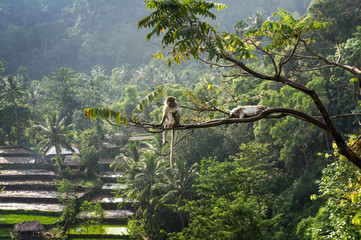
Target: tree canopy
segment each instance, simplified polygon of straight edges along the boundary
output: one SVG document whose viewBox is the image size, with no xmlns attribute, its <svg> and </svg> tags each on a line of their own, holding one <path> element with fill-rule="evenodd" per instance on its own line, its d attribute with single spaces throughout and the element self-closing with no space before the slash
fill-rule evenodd
<svg viewBox="0 0 361 240">
<path fill-rule="evenodd" d="M 289 13 L 281 9 L 257 28 L 239 30 L 234 33 L 224 32 L 219 32 L 204 20 L 204 18 L 214 18 L 213 9 L 220 10 L 224 9 L 226 5 L 205 1 L 196 0 L 190 1 L 178 1 L 174 0 L 164 1 L 152 0 L 146 2 L 146 6 L 154 12 L 137 23 L 139 28 L 150 28 L 150 33 L 146 36 L 149 41 L 155 34 L 162 39 L 163 49 L 170 47 L 170 56 L 166 58 L 170 67 L 172 62 L 179 64 L 183 61 L 194 59 L 203 61 L 208 64 L 223 67 L 230 67 L 236 69 L 236 76 L 240 76 L 270 81 L 290 87 L 308 96 L 318 110 L 317 117 L 297 109 L 285 108 L 271 108 L 254 117 L 242 119 L 218 119 L 199 124 L 186 124 L 178 129 L 200 128 L 209 127 L 225 124 L 254 121 L 269 117 L 278 117 L 291 116 L 315 125 L 330 134 L 338 147 L 340 153 L 357 166 L 361 168 L 361 158 L 348 146 L 335 126 L 328 111 L 316 91 L 312 88 L 293 79 L 292 75 L 298 71 L 314 71 L 326 68 L 338 67 L 349 71 L 359 78 L 360 70 L 355 67 L 340 63 L 340 56 L 336 59 L 329 59 L 318 54 L 312 48 L 313 43 L 310 34 L 314 31 L 326 28 L 331 23 L 317 21 L 309 15 L 296 19 Z M 105 109 L 91 108 L 85 110 L 86 115 L 92 118 L 100 117 L 108 120 L 114 118 L 119 126 L 123 123 L 129 125 L 128 121 L 133 125 L 151 129 L 158 125 L 141 123 L 135 116 L 129 117 L 119 112 L 115 112 Z M 256 62 L 260 56 L 273 67 L 266 71 L 257 69 L 257 64 L 249 65 Z M 325 65 L 311 69 L 305 69 L 300 65 L 304 60 L 307 64 L 310 60 L 323 63 Z M 147 96 L 140 106 L 144 106 L 144 102 L 153 101 L 157 96 L 159 89 Z M 216 105 L 212 105 L 211 110 L 228 113 Z M 162 50 L 153 55 L 159 59 L 163 58 Z M 194 109 L 200 111 L 210 110 L 202 106 Z M 294 66 L 297 62 L 298 66 Z"/>
</svg>

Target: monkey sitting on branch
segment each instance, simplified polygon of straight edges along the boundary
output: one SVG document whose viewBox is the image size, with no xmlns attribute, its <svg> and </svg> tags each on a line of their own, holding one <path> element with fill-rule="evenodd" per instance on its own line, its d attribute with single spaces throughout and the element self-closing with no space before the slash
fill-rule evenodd
<svg viewBox="0 0 361 240">
<path fill-rule="evenodd" d="M 230 118 L 238 117 L 239 119 L 247 117 L 255 116 L 268 109 L 269 109 L 268 107 L 259 105 L 246 105 L 244 106 L 239 106 L 231 110 L 230 114 Z"/>
<path fill-rule="evenodd" d="M 180 120 L 181 114 L 180 109 L 175 97 L 171 96 L 167 96 L 165 100 L 164 104 L 162 120 L 160 124 L 161 125 L 163 125 L 163 128 L 171 128 L 175 127 L 180 126 Z M 173 128 L 171 134 L 170 156 L 170 166 L 173 166 L 173 157 L 174 139 L 175 133 Z M 164 130 L 163 133 L 163 147 L 167 142 L 167 138 L 166 140 L 168 130 Z"/>
</svg>

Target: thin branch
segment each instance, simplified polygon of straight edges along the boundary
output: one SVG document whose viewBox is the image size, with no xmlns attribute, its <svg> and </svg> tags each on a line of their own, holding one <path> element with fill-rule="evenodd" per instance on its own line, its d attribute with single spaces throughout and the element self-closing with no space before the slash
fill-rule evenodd
<svg viewBox="0 0 361 240">
<path fill-rule="evenodd" d="M 361 116 L 361 113 L 352 113 L 350 114 L 344 114 L 340 115 L 330 116 L 330 119 L 344 118 L 349 117 Z"/>
<path fill-rule="evenodd" d="M 338 62 L 341 58 L 340 51 L 338 47 L 339 46 L 336 46 L 338 50 L 339 56 L 337 61 L 331 61 L 326 58 L 321 56 L 316 53 L 306 45 L 308 44 L 303 40 L 301 40 L 304 44 L 304 45 L 309 52 L 313 55 L 319 59 L 324 61 L 325 63 L 339 67 L 340 67 L 356 75 L 360 75 L 361 74 L 361 70 L 353 66 L 352 66 L 341 64 Z"/>
<path fill-rule="evenodd" d="M 211 105 L 211 108 L 209 109 L 213 109 L 210 111 L 217 111 L 227 115 L 229 115 L 229 113 L 223 110 L 222 110 L 215 105 L 205 97 L 203 95 L 202 97 L 203 99 Z"/>
<path fill-rule="evenodd" d="M 360 141 L 361 137 L 360 135 L 355 142 L 350 146 L 350 148 L 354 148 L 353 147 L 356 143 Z"/>
<path fill-rule="evenodd" d="M 291 59 L 295 53 L 300 42 L 300 37 L 299 35 L 295 44 L 294 42 L 294 46 L 291 53 L 288 56 L 286 60 L 282 62 L 282 61 L 280 62 L 279 67 L 278 73 L 276 73 L 276 75 L 280 75 L 282 71 L 282 66 L 284 65 L 291 60 Z"/>
<path fill-rule="evenodd" d="M 185 139 L 186 139 L 191 135 L 192 135 L 195 129 L 191 129 L 190 131 L 185 134 L 179 139 L 178 138 L 177 142 L 175 142 L 174 146 L 178 145 L 177 144 Z"/>
<path fill-rule="evenodd" d="M 225 78 L 230 78 L 229 80 L 225 80 L 222 82 L 228 82 L 238 78 L 239 77 L 247 77 L 250 75 L 242 74 L 235 74 L 229 75 L 223 74 L 222 77 Z"/>
<path fill-rule="evenodd" d="M 224 114 L 228 115 L 229 113 L 216 107 L 216 106 L 211 103 L 213 105 L 210 107 L 205 107 L 201 105 L 197 105 L 200 107 L 190 107 L 188 106 L 180 105 L 181 108 L 183 108 L 199 112 L 220 112 Z M 209 100 L 208 102 L 210 103 Z"/>
<path fill-rule="evenodd" d="M 185 134 L 179 139 L 178 138 L 177 142 L 174 143 L 173 147 L 174 147 L 179 143 L 185 139 L 186 139 L 191 135 L 192 135 L 195 130 L 196 129 L 191 129 L 190 131 Z M 163 156 L 165 157 L 170 155 L 170 152 L 163 154 L 159 153 L 156 155 Z"/>
<path fill-rule="evenodd" d="M 294 54 L 293 57 L 305 59 L 319 60 L 319 58 L 314 56 L 310 56 L 304 55 Z M 271 51 L 269 54 L 278 56 L 283 57 L 287 57 L 290 55 L 288 54 L 284 54 Z"/>
<path fill-rule="evenodd" d="M 326 66 L 313 68 L 305 69 L 295 69 L 294 67 L 294 70 L 298 72 L 302 72 L 315 71 L 322 70 L 335 67 L 337 66 L 328 65 Z"/>
<path fill-rule="evenodd" d="M 294 57 L 299 58 L 306 59 L 319 60 L 319 58 L 314 56 L 310 56 L 302 55 L 295 54 Z"/>
<path fill-rule="evenodd" d="M 237 65 L 235 64 L 223 65 L 216 63 L 211 62 L 201 58 L 198 58 L 199 60 L 207 64 L 214 66 L 226 68 L 230 67 L 234 67 Z"/>
<path fill-rule="evenodd" d="M 360 93 L 361 93 L 361 70 L 353 66 L 351 66 L 344 64 L 340 64 L 339 62 L 341 58 L 341 54 L 338 45 L 336 45 L 336 46 L 339 56 L 337 61 L 331 61 L 326 58 L 321 56 L 316 53 L 311 49 L 308 47 L 306 42 L 304 40 L 303 43 L 307 50 L 313 55 L 324 61 L 327 64 L 336 66 L 341 68 L 355 75 L 358 80 Z"/>
<path fill-rule="evenodd" d="M 337 85 L 337 87 L 344 89 L 358 95 L 361 95 L 360 92 L 357 91 L 353 89 L 342 86 L 336 82 L 331 80 L 330 80 L 333 84 Z"/>
<path fill-rule="evenodd" d="M 254 41 L 251 41 L 253 46 L 254 46 L 263 53 L 263 54 L 268 56 L 271 60 L 275 70 L 275 75 L 278 75 L 279 74 L 277 66 L 273 56 L 272 55 L 272 54 L 266 51 L 261 47 L 254 43 Z"/>
</svg>

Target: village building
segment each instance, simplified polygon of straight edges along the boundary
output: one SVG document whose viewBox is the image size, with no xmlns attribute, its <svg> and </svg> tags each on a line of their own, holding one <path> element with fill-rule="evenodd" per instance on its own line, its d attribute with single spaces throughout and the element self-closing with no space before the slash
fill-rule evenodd
<svg viewBox="0 0 361 240">
<path fill-rule="evenodd" d="M 45 234 L 44 228 L 40 222 L 36 220 L 37 221 L 24 221 L 20 223 L 15 225 L 14 229 L 12 229 L 11 234 L 15 239 L 22 239 L 26 240 L 37 239 L 43 239 L 44 237 L 44 232 Z"/>
</svg>

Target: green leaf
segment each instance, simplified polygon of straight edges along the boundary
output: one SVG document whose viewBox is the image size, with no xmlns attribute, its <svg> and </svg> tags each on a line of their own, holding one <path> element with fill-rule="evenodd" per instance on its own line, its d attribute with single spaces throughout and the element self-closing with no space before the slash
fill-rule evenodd
<svg viewBox="0 0 361 240">
<path fill-rule="evenodd" d="M 84 112 L 87 118 L 88 117 L 90 119 L 94 119 L 94 120 L 98 118 L 103 119 L 107 119 L 105 120 L 111 119 L 115 119 L 117 123 L 117 124 L 119 127 L 122 123 L 127 124 L 128 122 L 127 117 L 120 112 L 111 110 L 106 108 L 101 108 L 95 107 L 97 108 L 90 108 L 84 109 Z"/>
<path fill-rule="evenodd" d="M 158 100 L 161 94 L 162 96 L 163 94 L 163 93 L 161 89 L 161 86 L 158 86 L 155 91 L 149 93 L 145 96 L 137 107 L 140 111 L 144 111 L 144 110 L 148 104 L 149 105 L 151 102 L 155 102 L 157 98 Z"/>
</svg>

